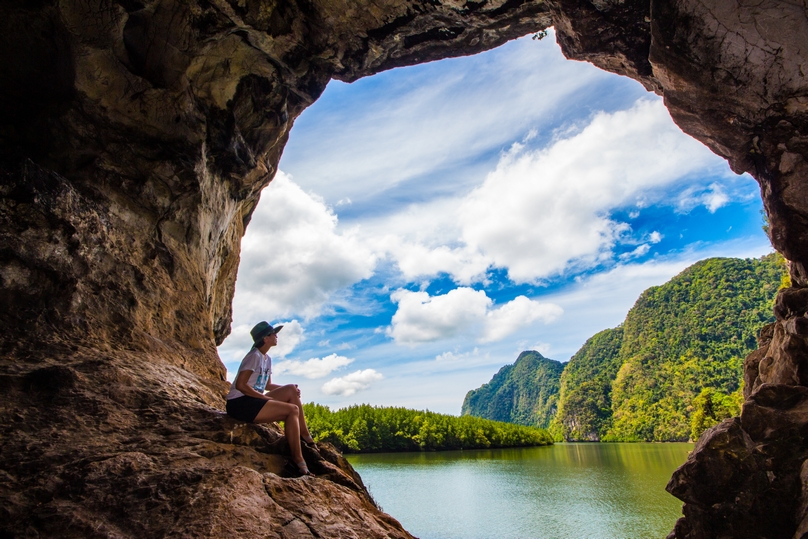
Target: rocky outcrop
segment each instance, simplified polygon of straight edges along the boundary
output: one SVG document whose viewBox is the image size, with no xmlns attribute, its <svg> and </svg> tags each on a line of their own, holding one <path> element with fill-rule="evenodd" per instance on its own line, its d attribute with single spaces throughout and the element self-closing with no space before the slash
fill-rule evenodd
<svg viewBox="0 0 808 539">
<path fill-rule="evenodd" d="M 410 538 L 397 521 L 378 510 L 351 465 L 329 444 L 320 444 L 318 450 L 304 448 L 304 455 L 316 477 L 292 478 L 285 467 L 288 447 L 277 425 L 262 426 L 239 423 L 222 413 L 220 400 L 189 371 L 140 353 L 83 350 L 53 365 L 43 357 L 40 366 L 21 365 L 0 376 L 4 396 L 3 417 L 0 521 L 5 537 L 216 537 L 243 536 L 287 538 L 315 537 Z"/>
<path fill-rule="evenodd" d="M 282 450 L 277 431 L 236 426 L 220 415 L 224 370 L 214 347 L 228 335 L 239 242 L 262 189 L 271 180 L 294 118 L 318 97 L 331 78 L 349 81 L 392 67 L 478 52 L 555 23 L 564 54 L 640 80 L 648 89 L 662 94 L 677 124 L 760 182 L 775 247 L 789 259 L 794 291 L 752 379 L 761 378 L 739 423 L 727 431 L 727 447 L 763 443 L 784 455 L 799 442 L 789 409 L 798 404 L 803 380 L 803 288 L 808 287 L 808 164 L 808 90 L 805 83 L 806 11 L 805 2 L 689 0 L 109 0 L 9 0 L 0 4 L 0 321 L 0 382 L 7 396 L 0 405 L 0 508 L 3 535 L 128 536 L 140 535 L 213 536 L 227 523 L 229 535 L 268 534 L 331 537 L 405 535 L 389 518 L 374 510 L 348 468 L 334 455 L 314 458 L 324 479 L 290 479 L 275 473 Z M 758 529 L 748 519 L 777 518 L 777 534 L 800 530 L 806 495 L 794 480 L 799 451 L 792 451 L 791 480 L 773 479 L 768 503 L 798 501 L 745 515 L 728 507 L 723 516 L 733 530 Z M 689 497 L 677 537 L 703 537 L 711 516 L 702 497 Z M 682 493 L 693 492 L 710 477 L 709 469 L 682 476 Z M 755 467 L 770 465 L 753 456 L 726 461 L 760 479 Z M 773 431 L 750 427 L 749 416 L 769 418 Z M 708 437 L 693 458 L 711 451 Z M 737 480 L 726 488 L 745 489 Z"/>
</svg>

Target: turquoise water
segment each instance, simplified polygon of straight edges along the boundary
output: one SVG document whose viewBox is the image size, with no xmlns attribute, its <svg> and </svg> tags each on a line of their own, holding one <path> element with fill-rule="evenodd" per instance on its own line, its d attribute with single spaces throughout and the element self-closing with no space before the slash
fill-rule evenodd
<svg viewBox="0 0 808 539">
<path fill-rule="evenodd" d="M 422 539 L 517 539 L 540 538 L 565 539 L 627 539 L 664 538 L 672 529 L 683 504 L 663 490 L 673 471 L 685 461 L 692 444 L 591 444 L 559 444 L 549 447 L 447 452 L 352 455 L 348 457 L 383 510 L 398 519 L 409 532 Z"/>
</svg>

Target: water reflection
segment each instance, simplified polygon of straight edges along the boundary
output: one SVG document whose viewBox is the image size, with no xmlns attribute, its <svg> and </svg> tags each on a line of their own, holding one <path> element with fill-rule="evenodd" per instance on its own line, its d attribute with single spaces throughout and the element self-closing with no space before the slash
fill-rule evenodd
<svg viewBox="0 0 808 539">
<path fill-rule="evenodd" d="M 432 453 L 359 455 L 348 457 L 384 510 L 401 521 L 405 528 L 422 539 L 449 539 L 602 538 L 607 539 L 665 537 L 681 513 L 681 503 L 663 490 L 674 469 L 684 461 L 693 444 L 558 444 L 551 447 Z"/>
</svg>

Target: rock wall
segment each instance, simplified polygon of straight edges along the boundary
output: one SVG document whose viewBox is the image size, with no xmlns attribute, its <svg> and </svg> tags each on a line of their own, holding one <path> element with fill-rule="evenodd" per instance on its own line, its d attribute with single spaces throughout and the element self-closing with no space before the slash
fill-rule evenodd
<svg viewBox="0 0 808 539">
<path fill-rule="evenodd" d="M 676 525 L 675 537 L 786 537 L 801 531 L 808 501 L 799 417 L 803 400 L 808 272 L 808 86 L 806 1 L 616 0 L 8 0 L 0 4 L 0 179 L 0 385 L 7 396 L 0 405 L 0 530 L 7 536 L 187 536 L 252 535 L 342 537 L 408 536 L 392 519 L 375 509 L 349 466 L 326 446 L 310 457 L 325 479 L 288 479 L 277 474 L 285 445 L 276 430 L 234 424 L 221 415 L 224 370 L 214 348 L 228 334 L 240 239 L 262 190 L 272 179 L 293 120 L 319 96 L 331 78 L 349 81 L 394 67 L 478 52 L 554 24 L 564 54 L 637 79 L 661 96 L 682 129 L 759 180 L 775 246 L 790 261 L 793 289 L 782 294 L 772 338 L 747 364 L 750 394 L 741 419 L 713 430 L 674 479 L 674 492 L 685 500 L 685 518 Z M 716 477 L 727 478 L 720 491 L 708 494 Z M 756 495 L 743 485 L 752 476 Z"/>
</svg>

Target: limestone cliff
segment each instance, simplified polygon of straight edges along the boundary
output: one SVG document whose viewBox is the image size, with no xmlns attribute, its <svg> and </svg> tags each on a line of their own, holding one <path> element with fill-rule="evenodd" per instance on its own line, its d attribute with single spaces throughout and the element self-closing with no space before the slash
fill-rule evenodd
<svg viewBox="0 0 808 539">
<path fill-rule="evenodd" d="M 7 536 L 220 536 L 225 525 L 229 535 L 348 537 L 407 536 L 395 522 L 372 507 L 351 469 L 325 446 L 315 468 L 326 478 L 285 479 L 274 473 L 284 444 L 274 430 L 236 425 L 220 415 L 224 370 L 214 347 L 228 335 L 239 242 L 263 187 L 272 179 L 293 120 L 321 94 L 330 78 L 349 81 L 393 67 L 482 51 L 554 23 L 564 54 L 637 79 L 662 96 L 680 127 L 759 180 L 775 247 L 789 259 L 794 288 L 783 295 L 771 339 L 748 364 L 751 392 L 741 420 L 703 439 L 676 491 L 687 503 L 676 537 L 786 536 L 802 528 L 808 492 L 800 475 L 806 444 L 799 423 L 806 361 L 805 320 L 808 280 L 808 89 L 805 83 L 808 30 L 805 1 L 617 0 L 8 0 L 0 4 L 0 196 L 0 383 L 6 396 L 0 406 L 0 531 Z M 726 483 L 718 494 L 763 504 L 756 513 L 715 504 L 707 481 L 718 476 L 741 478 Z M 706 457 L 722 442 L 724 448 L 744 447 L 714 462 Z M 750 417 L 765 417 L 771 428 L 753 428 Z M 759 533 L 774 518 L 776 535 Z"/>
</svg>

